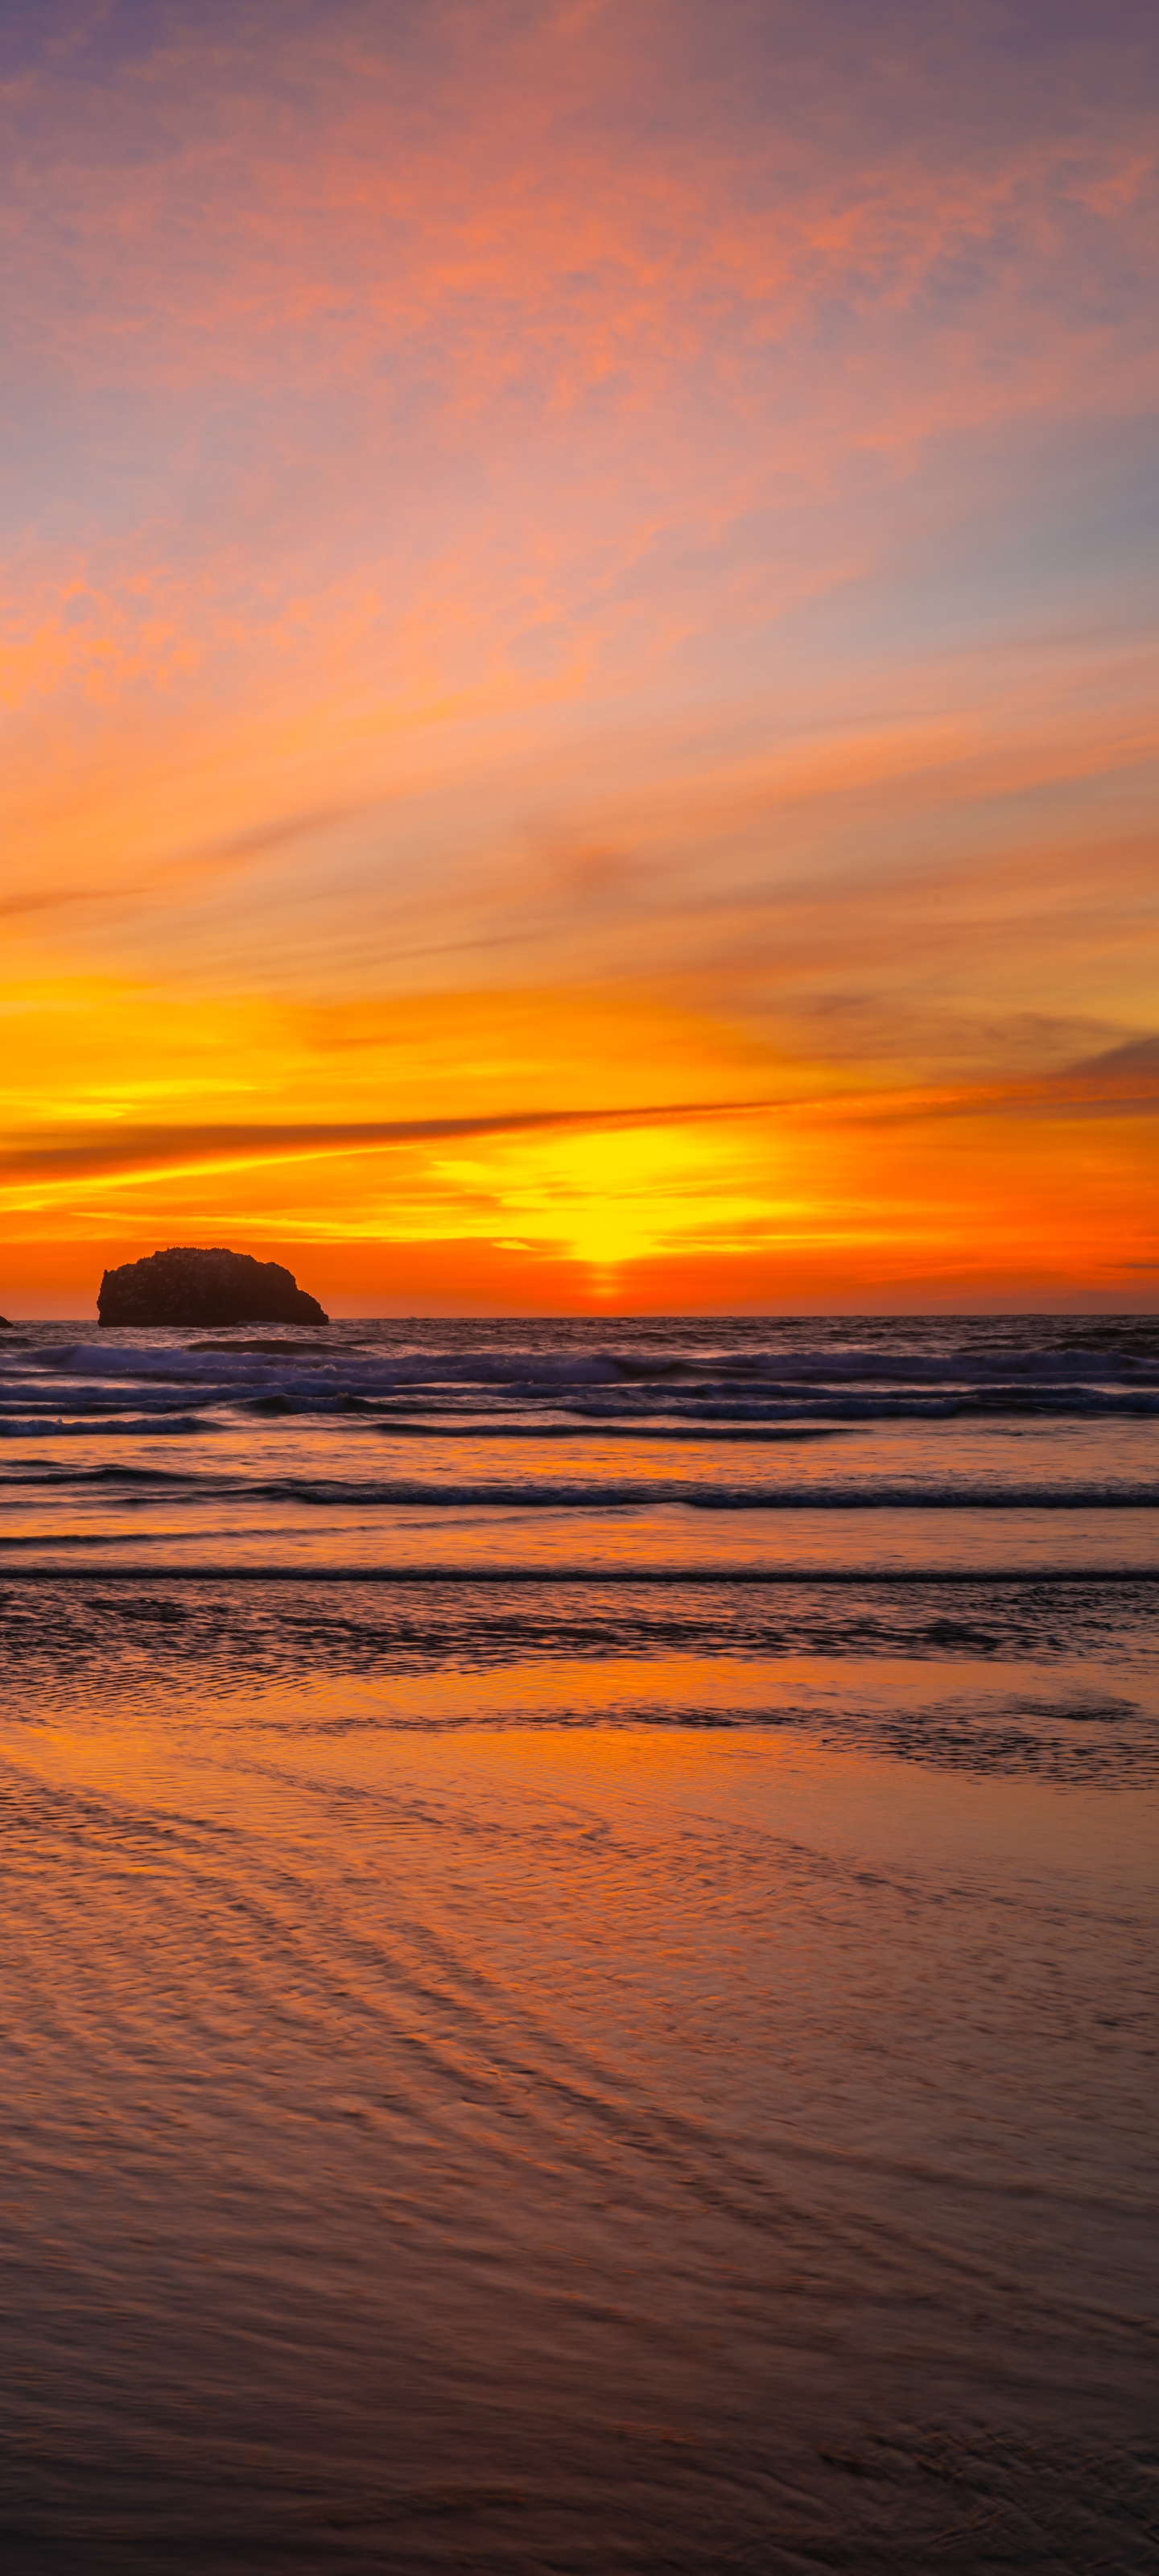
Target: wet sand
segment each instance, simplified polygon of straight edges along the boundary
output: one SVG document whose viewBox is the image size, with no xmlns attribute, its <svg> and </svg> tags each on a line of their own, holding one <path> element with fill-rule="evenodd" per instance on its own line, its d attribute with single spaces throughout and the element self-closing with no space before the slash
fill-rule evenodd
<svg viewBox="0 0 1159 2576">
<path fill-rule="evenodd" d="M 84 2570 L 594 2570 L 1139 2569 L 1153 2565 L 1154 2498 L 1153 1787 L 1130 1764 L 1084 1786 L 1080 1767 L 921 1758 L 920 1687 L 908 1749 L 875 1738 L 868 1678 L 856 1726 L 857 1676 L 838 1662 L 780 1675 L 795 1718 L 779 1728 L 740 1669 L 709 1707 L 684 1668 L 526 1665 L 491 1681 L 322 1674 L 247 1676 L 203 1652 L 183 1671 L 172 1643 L 152 1673 L 99 1658 L 69 1689 L 21 1685 L 0 1720 L 5 1813 L 4 2039 L 13 2114 L 3 2208 L 7 2312 L 0 2531 L 12 2576 Z M 1038 1678 L 1040 1726 L 1049 1700 L 1081 1738 L 1075 1677 Z M 904 1703 L 907 1674 L 877 1669 L 881 1708 Z M 1007 1670 L 985 1684 L 1010 1705 L 1027 1681 Z M 926 1667 L 926 1697 L 953 1698 L 953 1676 Z"/>
</svg>

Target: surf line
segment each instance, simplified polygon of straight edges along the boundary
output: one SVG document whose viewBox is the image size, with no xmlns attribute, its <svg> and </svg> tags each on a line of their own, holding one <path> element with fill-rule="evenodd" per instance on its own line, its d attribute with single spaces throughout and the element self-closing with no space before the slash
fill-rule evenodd
<svg viewBox="0 0 1159 2576">
<path fill-rule="evenodd" d="M 1159 1585 L 1159 1567 L 1121 1565 L 1066 1567 L 792 1567 L 636 1567 L 568 1566 L 550 1570 L 526 1565 L 345 1567 L 243 1564 L 29 1565 L 17 1562 L 0 1567 L 0 1591 L 18 1583 L 152 1585 L 160 1583 L 291 1583 L 324 1585 L 541 1586 L 625 1587 L 816 1586 L 970 1586 Z"/>
</svg>

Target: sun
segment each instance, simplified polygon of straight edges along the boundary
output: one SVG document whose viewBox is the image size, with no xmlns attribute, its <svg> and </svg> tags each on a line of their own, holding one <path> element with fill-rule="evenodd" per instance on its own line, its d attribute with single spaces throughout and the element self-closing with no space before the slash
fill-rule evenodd
<svg viewBox="0 0 1159 2576">
<path fill-rule="evenodd" d="M 752 1148 L 739 1132 L 724 1133 L 721 1121 L 696 1129 L 657 1126 L 495 1142 L 484 1154 L 444 1159 L 439 1165 L 440 1177 L 473 1203 L 473 1230 L 486 1230 L 495 1243 L 547 1248 L 587 1271 L 595 1288 L 604 1288 L 629 1266 L 676 1251 L 706 1246 L 739 1227 L 747 1229 L 769 1215 L 767 1199 L 743 1185 Z"/>
</svg>

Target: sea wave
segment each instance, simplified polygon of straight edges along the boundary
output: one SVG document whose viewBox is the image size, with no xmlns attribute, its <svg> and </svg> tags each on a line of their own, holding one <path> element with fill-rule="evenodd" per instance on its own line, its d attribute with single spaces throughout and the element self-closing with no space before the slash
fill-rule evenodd
<svg viewBox="0 0 1159 2576">
<path fill-rule="evenodd" d="M 207 1546 L 223 1502 L 274 1522 L 285 1505 L 301 1517 L 398 1511 L 590 1515 L 904 1511 L 989 1513 L 1151 1511 L 1159 1502 L 1159 1331 L 1150 1321 L 1030 1319 L 787 1323 L 748 1319 L 339 1325 L 322 1331 L 110 1333 L 37 1326 L 0 1341 L 0 1495 L 18 1532 L 33 1496 L 62 1531 L 73 1507 L 90 1522 L 102 1496 L 140 1521 L 151 1494 L 174 1503 L 185 1531 L 203 1506 Z"/>
<path fill-rule="evenodd" d="M 272 1476 L 212 1474 L 120 1461 L 71 1468 L 40 1461 L 17 1465 L 2 1480 L 9 1489 L 54 1493 L 100 1489 L 155 1490 L 175 1499 L 293 1503 L 325 1508 L 472 1507 L 525 1511 L 547 1510 L 608 1511 L 672 1505 L 709 1511 L 890 1509 L 1079 1510 L 1159 1508 L 1159 1481 L 1064 1480 L 1018 1483 L 947 1477 L 939 1482 L 862 1477 L 858 1480 L 714 1484 L 682 1478 L 448 1480 L 283 1474 Z"/>
<path fill-rule="evenodd" d="M 100 1418 L 133 1409 L 141 1417 L 229 1411 L 337 1414 L 392 1428 L 404 1408 L 429 1418 L 397 1428 L 429 1429 L 432 1420 L 494 1430 L 521 1413 L 557 1432 L 642 1425 L 765 1429 L 915 1422 L 959 1422 L 988 1416 L 1086 1418 L 1159 1415 L 1159 1341 L 1137 1334 L 1073 1346 L 1047 1331 L 1036 1346 L 954 1344 L 936 1350 L 826 1347 L 624 1352 L 612 1348 L 400 1347 L 385 1330 L 311 1343 L 262 1338 L 206 1343 L 177 1339 L 24 1342 L 0 1352 L 0 1420 Z"/>
</svg>

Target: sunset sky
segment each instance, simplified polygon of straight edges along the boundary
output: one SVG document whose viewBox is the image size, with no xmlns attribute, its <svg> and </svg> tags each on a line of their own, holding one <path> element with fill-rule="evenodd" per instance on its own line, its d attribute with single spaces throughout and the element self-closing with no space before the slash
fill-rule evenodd
<svg viewBox="0 0 1159 2576">
<path fill-rule="evenodd" d="M 1159 409 L 1159 37 L 1145 0 L 358 0 L 8 0 L 0 16 L 5 536 L 0 637 L 4 1158 L 0 1309 L 91 1317 L 102 1268 L 170 1243 L 226 1243 L 286 1262 L 332 1312 L 1130 1307 L 1159 1305 L 1155 423 Z"/>
</svg>

